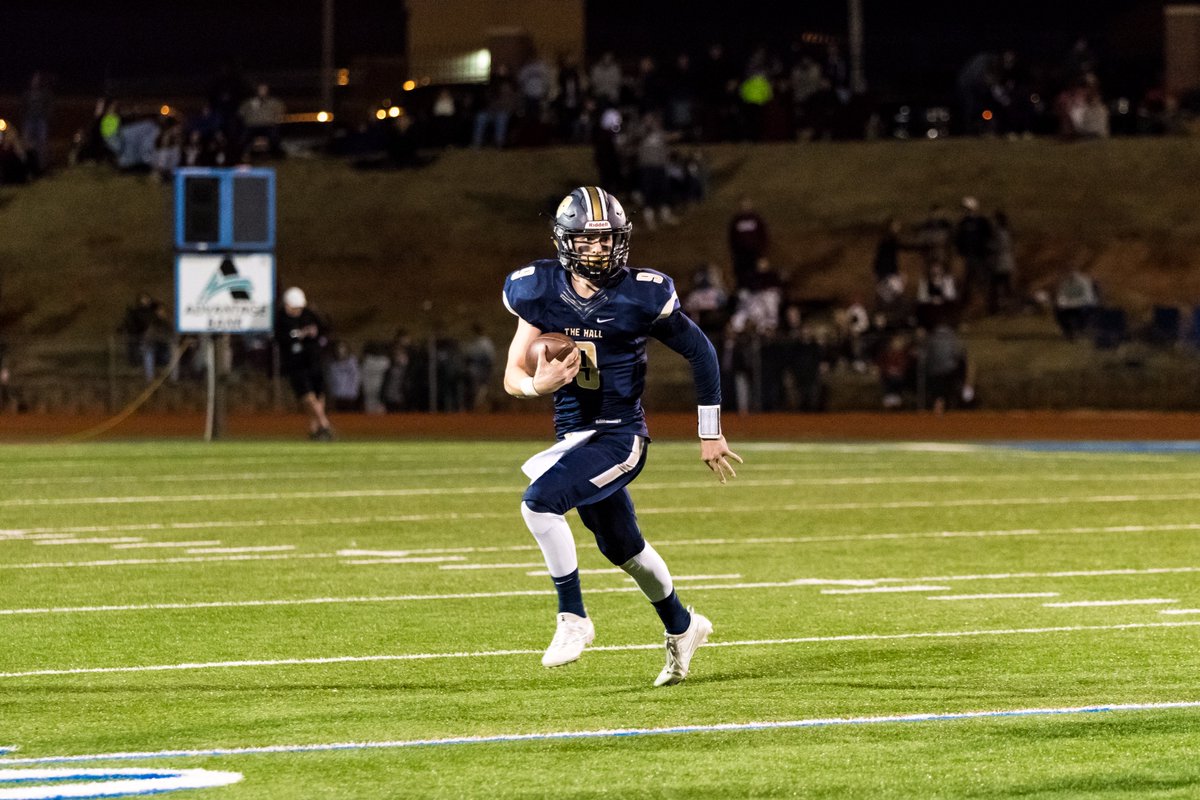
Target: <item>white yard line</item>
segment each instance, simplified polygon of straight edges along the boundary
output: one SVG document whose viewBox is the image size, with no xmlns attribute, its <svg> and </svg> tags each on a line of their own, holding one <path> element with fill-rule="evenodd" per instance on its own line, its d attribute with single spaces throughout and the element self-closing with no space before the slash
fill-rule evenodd
<svg viewBox="0 0 1200 800">
<path fill-rule="evenodd" d="M 751 732 L 877 724 L 924 723 L 982 719 L 1194 709 L 1200 707 L 1200 701 L 1184 701 L 1107 704 L 1050 708 L 1022 708 L 975 711 L 940 711 L 906 714 L 732 722 L 694 723 L 668 727 L 603 729 L 539 732 L 514 732 L 403 740 L 284 744 L 200 749 L 184 749 L 11 758 L 0 759 L 0 766 L 143 760 L 148 759 L 292 754 L 506 743 L 537 741 L 612 738 L 637 736 Z"/>
<path fill-rule="evenodd" d="M 333 467 L 346 460 L 345 456 L 357 454 L 363 461 L 412 465 L 416 469 L 429 463 L 427 448 L 415 448 L 407 452 L 381 452 L 378 445 L 372 444 L 356 447 L 343 443 L 319 453 L 310 447 L 301 446 L 289 448 L 279 443 L 272 443 L 270 456 L 229 453 L 219 456 L 196 456 L 193 452 L 180 455 L 162 454 L 158 446 L 139 453 L 121 453 L 110 452 L 94 458 L 65 458 L 58 454 L 42 458 L 18 458 L 10 454 L 0 464 L 0 469 L 21 470 L 42 467 L 60 470 L 70 467 L 100 467 L 108 470 L 115 462 L 134 461 L 141 467 L 159 463 L 178 464 L 181 459 L 193 466 L 211 466 L 219 468 L 248 465 L 277 466 L 284 469 L 294 467 L 300 458 L 307 464 Z M 474 447 L 470 456 L 475 463 L 494 462 L 499 466 L 513 464 L 517 460 L 505 451 L 484 452 Z M 541 443 L 531 440 L 531 453 Z"/>
<path fill-rule="evenodd" d="M 133 505 L 210 502 L 255 501 L 279 501 L 301 499 L 357 499 L 373 497 L 444 496 L 473 495 L 487 493 L 512 493 L 521 491 L 519 487 L 505 486 L 480 487 L 381 489 L 361 489 L 281 492 L 245 492 L 169 495 L 106 496 L 59 498 L 13 498 L 0 500 L 0 507 L 50 507 L 80 505 Z"/>
<path fill-rule="evenodd" d="M 168 523 L 141 523 L 95 526 L 37 527 L 0 530 L 0 541 L 72 536 L 79 533 L 166 532 L 186 530 L 291 527 L 324 527 L 372 524 L 443 522 L 470 522 L 487 519 L 513 519 L 514 512 L 502 512 L 382 515 L 348 517 L 195 521 Z M 799 544 L 874 541 L 1067 535 L 1089 533 L 1131 533 L 1200 532 L 1200 523 L 1167 523 L 1159 525 L 1079 526 L 1052 528 L 1026 528 L 985 530 L 949 530 L 939 531 L 759 537 L 711 537 L 654 541 L 655 546 L 694 545 Z M 688 509 L 688 513 L 742 513 L 793 512 L 803 507 L 795 504 L 782 505 L 761 504 L 756 506 L 696 507 Z M 425 552 L 498 552 L 536 550 L 536 544 L 495 547 L 415 548 L 402 551 L 407 554 Z M 646 507 L 637 509 L 639 514 L 648 515 L 683 513 L 680 508 Z"/>
<path fill-rule="evenodd" d="M 676 582 L 682 581 L 705 580 L 733 580 L 742 578 L 743 574 L 727 574 L 687 575 L 671 575 L 672 580 Z M 579 569 L 580 575 L 598 575 L 607 574 L 626 575 L 625 571 L 617 566 L 611 568 Z M 542 569 L 525 572 L 527 577 L 549 577 L 549 570 Z M 631 576 L 626 580 L 633 581 Z"/>
<path fill-rule="evenodd" d="M 1194 608 L 1188 608 L 1186 609 L 1164 609 L 1159 611 L 1160 614 L 1169 615 L 1179 615 L 1200 614 L 1200 609 Z"/>
<path fill-rule="evenodd" d="M 6 672 L 0 672 L 0 679 L 55 676 L 213 670 L 218 669 L 319 665 L 323 664 L 473 659 L 513 656 L 541 655 L 544 650 L 540 648 L 451 652 L 271 659 L 100 667 L 83 667 Z M 706 646 L 712 648 L 737 647 L 762 647 L 841 642 L 914 640 L 919 639 L 950 639 L 1066 633 L 1166 629 L 1184 628 L 1200 626 L 1200 621 L 1182 621 L 1088 626 L 1064 626 L 1016 629 L 994 629 L 959 631 L 935 631 L 889 634 L 859 634 L 708 642 Z M 655 643 L 597 646 L 588 648 L 589 653 L 661 650 L 662 642 Z"/>
<path fill-rule="evenodd" d="M 917 584 L 913 585 L 862 588 L 842 589 L 822 589 L 820 593 L 826 595 L 872 594 L 885 593 L 895 593 L 941 591 L 948 591 L 950 587 Z"/>
<path fill-rule="evenodd" d="M 414 601 L 440 601 L 456 599 L 491 599 L 503 597 L 522 597 L 550 595 L 552 591 L 540 589 L 502 592 L 445 594 L 435 595 L 404 595 L 349 597 L 332 597 L 262 600 L 223 601 L 81 606 L 34 608 L 0 609 L 0 616 L 156 611 L 192 610 L 214 608 L 238 608 L 387 603 Z M 588 593 L 613 591 L 630 592 L 635 590 L 623 587 L 619 589 L 595 589 Z"/>
<path fill-rule="evenodd" d="M 1192 566 L 1145 568 L 1121 568 L 1090 570 L 1073 570 L 1042 572 L 1026 572 L 950 575 L 914 577 L 910 578 L 885 577 L 870 579 L 878 583 L 904 583 L 916 581 L 930 582 L 1000 580 L 1035 578 L 1068 578 L 1184 574 L 1200 572 L 1200 567 Z"/>
<path fill-rule="evenodd" d="M 511 464 L 507 466 L 483 467 L 409 468 L 389 469 L 286 470 L 236 473 L 232 472 L 131 475 L 91 475 L 6 478 L 0 476 L 0 486 L 80 485 L 215 482 L 314 479 L 320 480 L 405 477 L 409 478 L 451 475 L 507 475 L 515 477 L 519 474 L 519 468 Z M 779 465 L 754 464 L 742 465 L 747 471 L 800 472 L 833 471 L 828 464 L 810 463 Z M 646 471 L 647 476 L 665 473 L 695 473 L 695 464 L 657 464 Z M 848 469 L 857 474 L 866 471 L 891 471 L 894 466 L 881 464 L 875 465 L 857 464 Z"/>
<path fill-rule="evenodd" d="M 672 581 L 678 581 L 711 580 L 735 580 L 743 578 L 743 575 L 738 573 L 732 573 L 730 574 L 718 574 L 680 575 L 672 575 Z M 628 580 L 634 580 L 631 576 Z M 546 575 L 550 574 L 547 571 Z"/>
<path fill-rule="evenodd" d="M 384 558 L 406 558 L 417 553 L 435 552 L 439 553 L 446 552 L 450 552 L 451 549 L 431 548 L 416 550 L 378 550 L 356 549 L 341 549 L 337 551 L 337 555 L 341 557 L 361 557 Z"/>
<path fill-rule="evenodd" d="M 68 476 L 18 478 L 0 478 L 0 485 L 82 485 L 128 483 L 181 483 L 204 482 L 233 482 L 255 480 L 285 480 L 308 479 L 320 480 L 383 477 L 414 477 L 452 475 L 514 474 L 513 467 L 490 467 L 325 470 L 321 471 L 282 471 L 157 474 L 152 475 Z"/>
<path fill-rule="evenodd" d="M 242 554 L 253 553 L 265 553 L 295 551 L 295 545 L 274 545 L 272 546 L 215 547 L 202 547 L 190 548 L 186 552 L 192 555 Z"/>
<path fill-rule="evenodd" d="M 534 562 L 530 563 L 503 563 L 481 564 L 451 564 L 440 566 L 439 569 L 446 570 L 490 570 L 513 569 L 528 569 L 540 566 L 542 562 Z"/>
<path fill-rule="evenodd" d="M 347 454 L 356 454 L 364 460 L 380 463 L 411 464 L 418 467 L 428 463 L 427 451 L 414 447 L 381 450 L 377 444 L 352 445 L 344 442 L 320 454 L 302 445 L 291 447 L 278 443 L 272 445 L 270 455 L 230 453 L 217 456 L 198 456 L 190 452 L 184 456 L 166 455 L 150 448 L 137 452 L 109 452 L 97 457 L 65 457 L 60 453 L 42 456 L 8 454 L 0 469 L 21 470 L 40 467 L 55 468 L 107 466 L 116 461 L 134 461 L 141 465 L 178 462 L 182 456 L 192 465 L 222 467 L 249 465 L 277 465 L 285 468 L 294 465 L 296 456 L 301 456 L 313 464 L 342 460 Z M 903 455 L 914 454 L 951 457 L 960 455 L 998 460 L 1004 459 L 1110 461 L 1117 455 L 1123 461 L 1141 461 L 1164 463 L 1193 455 L 1194 451 L 1176 449 L 1153 453 L 1123 452 L 1119 453 L 1061 449 L 1049 450 L 1023 449 L 1015 443 L 987 444 L 927 441 L 922 442 L 866 443 L 743 442 L 741 448 L 751 452 L 783 452 L 804 454 L 819 457 L 829 453 L 870 456 L 887 453 Z M 471 456 L 476 461 L 493 461 L 499 464 L 511 464 L 514 460 L 507 451 L 475 449 Z M 665 442 L 656 445 L 660 450 L 691 451 L 690 445 Z M 534 452 L 544 441 L 535 437 L 529 440 L 530 452 Z"/>
<path fill-rule="evenodd" d="M 733 586 L 689 587 L 718 589 L 731 588 L 768 588 L 810 585 L 833 585 L 872 586 L 891 583 L 904 584 L 918 583 L 935 584 L 946 582 L 1001 580 L 1036 578 L 1069 578 L 1148 575 L 1187 574 L 1200 572 L 1200 566 L 1184 566 L 1140 569 L 1120 568 L 1101 570 L 1073 570 L 1046 572 L 1003 573 L 902 577 L 854 578 L 803 578 L 786 581 L 769 581 L 741 584 Z M 0 570 L 79 568 L 96 568 L 126 566 L 149 566 L 231 561 L 236 562 L 242 561 L 345 558 L 339 553 L 290 553 L 240 553 L 228 555 L 175 557 L 155 559 L 118 559 L 72 562 L 0 563 Z M 527 562 L 517 565 L 461 565 L 471 569 L 500 568 L 533 568 L 543 566 L 537 562 Z M 422 563 L 409 557 L 401 557 L 393 563 Z M 518 548 L 524 550 L 537 550 L 535 544 Z M 464 549 L 447 549 L 436 552 L 463 552 Z M 430 551 L 412 550 L 395 552 L 417 553 Z M 367 559 L 386 564 L 389 559 Z M 477 551 L 497 551 L 478 547 Z M 364 563 L 362 560 L 344 563 Z"/>
<path fill-rule="evenodd" d="M 1152 605 L 1160 605 L 1178 603 L 1178 599 L 1147 598 L 1143 599 L 1129 599 L 1057 602 L 1041 604 L 1045 607 L 1050 608 L 1106 607 L 1111 606 Z"/>
<path fill-rule="evenodd" d="M 0 507 L 50 507 L 80 505 L 138 505 L 207 502 L 253 501 L 280 501 L 302 499 L 328 500 L 374 498 L 452 496 L 520 493 L 522 486 L 499 486 L 398 488 L 279 492 L 244 492 L 172 495 L 103 496 L 58 498 L 11 498 L 0 500 Z M 794 510 L 845 510 L 1020 505 L 1059 505 L 1073 503 L 1102 502 L 1114 503 L 1176 500 L 1200 500 L 1200 492 L 1149 495 L 1129 494 L 1011 498 L 965 498 L 954 500 L 795 504 Z M 945 480 L 936 476 L 839 479 L 810 481 L 805 479 L 761 479 L 741 480 L 736 484 L 741 487 L 788 487 L 812 485 L 879 485 L 977 482 L 994 483 L 998 477 L 984 475 L 979 480 L 958 478 Z M 692 489 L 713 490 L 712 481 L 650 482 L 637 484 L 639 491 L 676 491 Z M 1047 476 L 1035 476 L 1039 481 Z"/>
<path fill-rule="evenodd" d="M 543 588 L 534 590 L 522 590 L 345 597 L 341 598 L 330 597 L 310 598 L 166 603 L 0 609 L 0 616 L 171 610 L 217 608 L 253 607 L 440 601 L 463 599 L 495 599 L 512 597 L 553 596 L 553 590 Z M 856 585 L 858 581 L 803 578 L 782 582 L 751 582 L 689 586 L 688 591 L 720 591 L 771 588 L 791 588 L 826 585 Z M 639 592 L 638 587 L 589 587 L 587 594 Z M 439 559 L 381 559 L 377 561 L 347 562 L 352 563 L 429 563 Z M 683 576 L 678 579 L 726 579 L 722 576 Z"/>
<path fill-rule="evenodd" d="M 1200 493 L 1180 493 L 1178 494 L 1144 495 L 1137 494 L 1076 496 L 991 498 L 965 498 L 950 500 L 910 500 L 883 502 L 804 503 L 772 505 L 769 510 L 796 513 L 816 511 L 845 511 L 1017 506 L 1052 506 L 1094 503 L 1128 503 L 1200 500 Z M 705 506 L 664 508 L 652 510 L 639 510 L 639 514 L 662 513 L 674 514 L 691 513 L 759 513 L 765 509 L 761 504 L 732 507 Z"/>
<path fill-rule="evenodd" d="M 130 566 L 151 566 L 175 564 L 189 564 L 225 562 L 272 561 L 298 559 L 318 559 L 337 558 L 335 553 L 284 553 L 282 554 L 242 554 L 219 556 L 196 556 L 153 559 L 117 559 L 71 562 L 0 563 L 0 570 L 87 568 Z"/>
<path fill-rule="evenodd" d="M 359 558 L 342 562 L 347 565 L 407 564 L 426 564 L 459 561 L 465 560 L 465 556 L 425 556 L 423 557 L 394 557 L 372 558 Z"/>
<path fill-rule="evenodd" d="M 196 541 L 154 542 L 148 542 L 124 544 L 116 544 L 112 545 L 112 549 L 116 550 L 137 549 L 160 549 L 214 546 L 222 544 L 221 540 L 198 540 Z"/>
<path fill-rule="evenodd" d="M 936 595 L 925 599 L 936 601 L 961 601 L 1007 599 L 1027 599 L 1056 597 L 1060 594 L 1056 592 L 1034 592 L 1032 593 L 1004 593 L 961 595 Z"/>
<path fill-rule="evenodd" d="M 382 515 L 331 517 L 282 518 L 243 520 L 214 520 L 161 523 L 133 523 L 110 525 L 19 528 L 0 530 L 0 538 L 47 535 L 65 533 L 98 533 L 144 531 L 162 532 L 187 530 L 292 527 L 321 527 L 325 526 L 439 521 L 444 522 L 512 518 L 514 513 L 487 512 L 483 513 L 461 513 L 406 515 Z"/>
<path fill-rule="evenodd" d="M 142 537 L 90 537 L 86 538 L 60 538 L 39 540 L 32 542 L 36 546 L 92 545 L 101 544 L 124 544 L 145 542 Z"/>
</svg>

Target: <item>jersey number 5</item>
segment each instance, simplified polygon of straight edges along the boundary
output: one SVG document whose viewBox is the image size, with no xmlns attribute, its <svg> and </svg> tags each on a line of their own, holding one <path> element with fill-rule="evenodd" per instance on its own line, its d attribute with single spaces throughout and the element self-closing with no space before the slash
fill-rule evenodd
<svg viewBox="0 0 1200 800">
<path fill-rule="evenodd" d="M 581 389 L 596 390 L 600 388 L 600 377 L 597 362 L 597 352 L 595 343 L 586 341 L 577 343 L 581 353 L 581 365 L 576 377 L 576 382 Z"/>
</svg>

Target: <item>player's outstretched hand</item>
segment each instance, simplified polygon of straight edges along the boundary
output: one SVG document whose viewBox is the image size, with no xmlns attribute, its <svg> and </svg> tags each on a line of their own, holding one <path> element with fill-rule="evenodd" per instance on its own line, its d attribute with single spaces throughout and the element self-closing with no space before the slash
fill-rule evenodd
<svg viewBox="0 0 1200 800">
<path fill-rule="evenodd" d="M 536 389 L 542 394 L 550 394 L 574 380 L 581 366 L 581 358 L 580 351 L 576 348 L 565 358 L 560 361 L 546 361 L 544 349 L 538 352 L 538 365 L 534 376 Z"/>
<path fill-rule="evenodd" d="M 736 460 L 739 464 L 744 463 L 742 458 L 730 450 L 724 437 L 716 439 L 701 439 L 701 457 L 704 462 L 718 477 L 722 484 L 726 483 L 728 478 L 736 477 L 736 473 L 729 460 Z"/>
</svg>

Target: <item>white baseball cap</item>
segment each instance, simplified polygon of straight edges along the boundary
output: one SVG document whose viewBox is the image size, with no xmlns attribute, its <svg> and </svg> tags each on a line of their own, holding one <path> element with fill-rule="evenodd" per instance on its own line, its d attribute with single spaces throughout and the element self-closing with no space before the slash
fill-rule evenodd
<svg viewBox="0 0 1200 800">
<path fill-rule="evenodd" d="M 284 292 L 283 297 L 283 303 L 288 306 L 294 308 L 305 308 L 307 304 L 305 292 L 297 287 L 291 287 Z"/>
</svg>

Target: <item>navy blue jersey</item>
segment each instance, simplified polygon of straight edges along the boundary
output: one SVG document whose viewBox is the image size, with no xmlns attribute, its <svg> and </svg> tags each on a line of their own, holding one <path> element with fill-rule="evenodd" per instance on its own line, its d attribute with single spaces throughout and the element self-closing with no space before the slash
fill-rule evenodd
<svg viewBox="0 0 1200 800">
<path fill-rule="evenodd" d="M 583 361 L 575 380 L 555 392 L 555 425 L 558 438 L 572 431 L 595 430 L 648 435 L 641 400 L 645 381 L 647 336 L 657 335 L 666 320 L 683 316 L 672 279 L 664 274 L 650 269 L 629 268 L 619 283 L 602 289 L 586 301 L 573 290 L 569 275 L 556 259 L 538 260 L 508 275 L 503 292 L 504 304 L 513 313 L 541 331 L 565 333 L 579 344 Z M 715 372 L 715 351 L 711 356 Z"/>
</svg>

